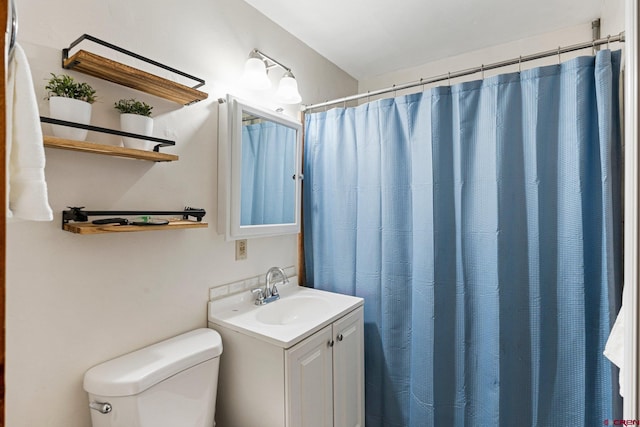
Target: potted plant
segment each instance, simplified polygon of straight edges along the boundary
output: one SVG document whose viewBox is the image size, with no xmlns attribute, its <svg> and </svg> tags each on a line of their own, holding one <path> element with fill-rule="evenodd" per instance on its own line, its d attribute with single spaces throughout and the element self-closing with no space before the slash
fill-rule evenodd
<svg viewBox="0 0 640 427">
<path fill-rule="evenodd" d="M 96 100 L 96 91 L 87 83 L 75 81 L 73 77 L 66 75 L 56 75 L 51 72 L 51 77 L 45 87 L 47 91 L 47 99 L 49 100 L 50 116 L 55 119 L 63 120 L 88 125 L 91 118 L 92 103 Z M 52 125 L 52 129 L 55 136 L 60 138 L 84 141 L 89 130 L 58 125 Z"/>
<path fill-rule="evenodd" d="M 120 123 L 122 131 L 147 136 L 151 136 L 153 131 L 153 120 L 150 115 L 153 107 L 143 102 L 132 99 L 121 99 L 114 104 L 114 108 L 120 112 Z M 152 141 L 145 140 L 129 137 L 122 137 L 124 146 L 126 147 L 147 150 L 152 150 L 154 145 Z"/>
</svg>

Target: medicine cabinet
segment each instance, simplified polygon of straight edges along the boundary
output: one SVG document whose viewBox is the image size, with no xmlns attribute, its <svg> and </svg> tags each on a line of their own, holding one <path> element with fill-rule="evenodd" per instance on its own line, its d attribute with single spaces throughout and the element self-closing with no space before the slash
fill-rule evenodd
<svg viewBox="0 0 640 427">
<path fill-rule="evenodd" d="M 301 123 L 287 116 L 227 95 L 226 99 L 219 99 L 218 192 L 218 232 L 228 240 L 299 233 L 300 227 L 301 152 Z"/>
</svg>

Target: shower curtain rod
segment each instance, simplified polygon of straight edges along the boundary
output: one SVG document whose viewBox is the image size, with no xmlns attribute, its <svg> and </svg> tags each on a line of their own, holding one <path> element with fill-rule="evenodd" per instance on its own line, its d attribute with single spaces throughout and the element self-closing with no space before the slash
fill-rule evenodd
<svg viewBox="0 0 640 427">
<path fill-rule="evenodd" d="M 306 112 L 310 110 L 369 97 L 424 85 L 469 75 L 503 67 L 539 59 L 588 48 L 592 48 L 613 42 L 625 42 L 625 37 L 624 32 L 614 36 L 610 36 L 591 41 L 572 45 L 525 56 L 521 56 L 513 59 L 482 65 L 481 66 L 424 79 L 414 82 L 406 83 L 386 88 L 327 101 L 320 103 L 302 106 L 302 111 Z"/>
</svg>

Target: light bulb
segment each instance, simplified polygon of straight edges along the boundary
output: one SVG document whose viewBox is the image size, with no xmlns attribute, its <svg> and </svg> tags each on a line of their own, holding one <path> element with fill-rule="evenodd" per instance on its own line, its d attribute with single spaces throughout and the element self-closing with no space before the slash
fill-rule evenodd
<svg viewBox="0 0 640 427">
<path fill-rule="evenodd" d="M 249 88 L 257 90 L 263 90 L 267 89 L 271 86 L 271 82 L 267 74 L 266 66 L 263 60 L 252 55 L 245 63 L 244 72 L 242 78 L 243 83 Z"/>
<path fill-rule="evenodd" d="M 298 89 L 297 81 L 291 72 L 287 71 L 281 79 L 279 85 L 276 95 L 279 101 L 288 104 L 295 104 L 300 103 L 302 99 Z"/>
</svg>

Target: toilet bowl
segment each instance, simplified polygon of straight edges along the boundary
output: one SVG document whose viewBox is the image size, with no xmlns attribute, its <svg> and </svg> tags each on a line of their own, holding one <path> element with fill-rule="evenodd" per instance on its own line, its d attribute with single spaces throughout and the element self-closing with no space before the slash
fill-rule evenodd
<svg viewBox="0 0 640 427">
<path fill-rule="evenodd" d="M 88 392 L 92 427 L 213 427 L 216 401 L 219 360 L 222 350 L 222 342 L 219 334 L 212 329 L 202 328 L 169 339 L 108 361 L 89 369 L 84 375 L 84 389 Z"/>
</svg>

